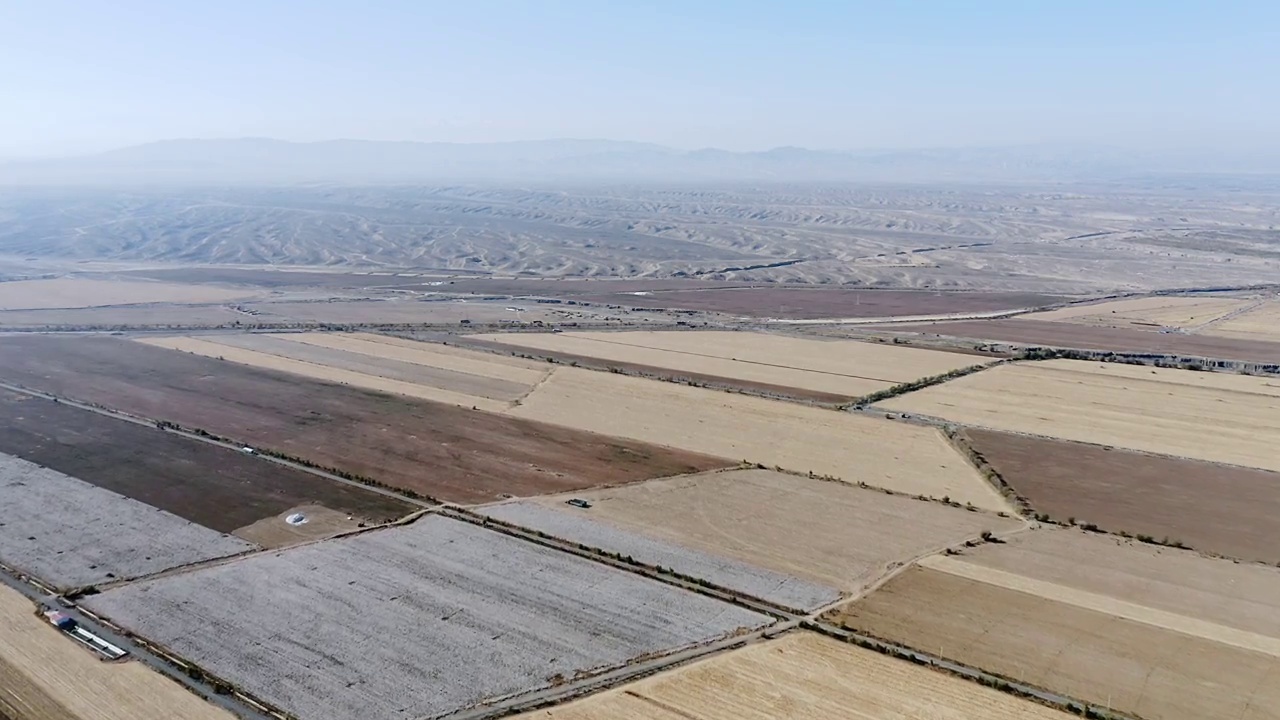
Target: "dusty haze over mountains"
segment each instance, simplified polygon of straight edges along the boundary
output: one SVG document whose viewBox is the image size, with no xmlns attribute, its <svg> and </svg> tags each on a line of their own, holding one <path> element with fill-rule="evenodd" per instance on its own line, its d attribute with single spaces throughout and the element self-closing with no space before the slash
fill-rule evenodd
<svg viewBox="0 0 1280 720">
<path fill-rule="evenodd" d="M 466 180 L 540 182 L 574 180 L 637 182 L 829 181 L 834 182 L 959 182 L 1090 181 L 1214 174 L 1280 174 L 1280 156 L 1257 153 L 1211 153 L 1200 151 L 1138 151 L 1104 146 L 1049 144 L 1027 146 L 864 151 L 840 151 L 785 147 L 756 152 L 733 152 L 714 148 L 683 150 L 648 143 L 601 140 L 558 140 L 493 143 L 437 143 L 342 140 L 302 143 L 260 138 L 219 140 L 170 140 L 90 155 L 0 163 L 0 183 L 15 185 L 50 184 L 97 185 L 324 182 L 328 183 L 454 181 Z"/>
</svg>

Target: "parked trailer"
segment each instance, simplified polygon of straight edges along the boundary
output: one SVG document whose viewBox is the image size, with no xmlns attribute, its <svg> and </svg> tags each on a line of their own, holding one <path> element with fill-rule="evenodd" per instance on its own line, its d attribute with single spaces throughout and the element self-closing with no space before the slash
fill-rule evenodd
<svg viewBox="0 0 1280 720">
<path fill-rule="evenodd" d="M 112 661 L 121 659 L 128 655 L 127 651 L 78 626 L 66 632 L 72 638 L 85 645 L 99 654 L 104 658 Z"/>
<path fill-rule="evenodd" d="M 111 661 L 118 660 L 128 655 L 127 651 L 111 643 L 80 626 L 75 619 L 66 613 L 56 610 L 49 610 L 44 613 L 45 618 L 53 625 L 73 639 L 96 652 L 104 658 Z"/>
</svg>

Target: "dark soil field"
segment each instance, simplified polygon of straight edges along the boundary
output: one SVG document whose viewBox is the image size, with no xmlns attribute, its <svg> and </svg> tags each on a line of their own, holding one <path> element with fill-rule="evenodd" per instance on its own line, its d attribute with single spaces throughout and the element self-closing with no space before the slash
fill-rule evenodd
<svg viewBox="0 0 1280 720">
<path fill-rule="evenodd" d="M 1188 335 L 1122 328 L 1107 328 L 1020 318 L 1003 320 L 952 322 L 895 326 L 898 331 L 925 333 L 987 341 L 1131 353 L 1157 353 L 1261 363 L 1280 363 L 1280 343 L 1223 338 L 1204 335 Z"/>
<path fill-rule="evenodd" d="M 530 356 L 540 359 L 551 358 L 562 364 L 570 364 L 589 369 L 609 370 L 615 368 L 629 374 L 664 380 L 693 383 L 703 387 L 744 391 L 750 394 L 779 399 L 830 405 L 839 405 L 853 401 L 855 397 L 769 384 L 752 382 L 706 374 L 675 371 L 670 369 L 634 363 L 622 362 L 542 349 L 516 347 L 489 341 L 471 339 L 465 336 L 450 337 L 450 343 L 462 347 L 498 352 L 509 355 Z"/>
<path fill-rule="evenodd" d="M 1162 457 L 1102 447 L 970 428 L 964 432 L 970 443 L 1037 512 L 1046 513 L 1054 520 L 1094 524 L 1105 530 L 1179 541 L 1194 549 L 1245 560 L 1280 561 L 1280 473 Z"/>
<path fill-rule="evenodd" d="M 378 523 L 400 518 L 416 509 L 413 505 L 381 494 L 339 483 L 153 428 L 23 394 L 0 390 L 0 452 L 33 462 L 169 512 L 209 528 L 226 533 L 301 505 L 319 504 L 342 513 Z"/>
<path fill-rule="evenodd" d="M 0 378 L 67 397 L 88 401 L 150 419 L 161 419 L 372 478 L 387 485 L 454 502 L 477 502 L 497 499 L 501 494 L 528 495 L 560 492 L 731 466 L 733 461 L 452 406 L 315 381 L 109 337 L 8 337 L 0 345 Z"/>
<path fill-rule="evenodd" d="M 615 294 L 577 296 L 577 300 L 618 305 L 629 308 L 659 308 L 718 312 L 736 315 L 790 319 L 881 317 L 993 312 L 1045 306 L 1060 302 L 1065 298 L 1026 293 L 953 292 L 820 288 L 757 287 L 753 288 L 660 291 L 647 295 Z"/>
</svg>

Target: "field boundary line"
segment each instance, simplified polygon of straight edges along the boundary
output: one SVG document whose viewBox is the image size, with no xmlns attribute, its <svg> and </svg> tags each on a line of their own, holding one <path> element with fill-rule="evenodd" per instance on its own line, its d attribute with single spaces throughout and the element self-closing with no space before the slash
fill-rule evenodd
<svg viewBox="0 0 1280 720">
<path fill-rule="evenodd" d="M 807 620 L 800 624 L 802 629 L 816 632 L 839 641 L 849 643 L 897 659 L 928 667 L 936 671 L 956 676 L 1016 697 L 1035 702 L 1074 714 L 1099 720 L 1143 720 L 1139 716 L 1129 715 L 1078 700 L 1050 691 L 1016 681 L 944 658 L 848 629 L 834 626 L 822 621 Z"/>
<path fill-rule="evenodd" d="M 444 343 L 453 347 L 511 357 L 542 360 L 554 365 L 562 365 L 595 372 L 608 373 L 717 391 L 828 409 L 838 409 L 852 400 L 853 395 L 819 392 L 822 397 L 806 395 L 811 391 L 784 385 L 770 385 L 721 376 L 711 375 L 625 361 L 609 360 L 559 351 L 548 350 L 493 340 L 470 339 L 472 335 L 459 335 L 457 339 Z M 507 335 L 542 334 L 526 332 L 508 332 Z M 653 331 L 650 325 L 634 326 Z M 633 326 L 625 326 L 630 330 L 634 330 Z"/>
<path fill-rule="evenodd" d="M 805 614 L 696 578 L 688 578 L 661 568 L 645 565 L 607 551 L 576 543 L 473 512 L 460 507 L 441 507 L 438 514 L 475 525 L 592 561 L 731 604 L 771 617 L 776 622 L 799 621 Z"/>
<path fill-rule="evenodd" d="M 935 386 L 980 372 L 1016 362 L 1016 359 L 1002 358 L 990 362 L 975 364 L 937 375 L 926 377 L 903 383 L 859 397 L 839 408 L 846 411 L 870 408 L 876 403 Z"/>
<path fill-rule="evenodd" d="M 95 590 L 102 592 L 126 586 L 207 569 L 249 559 L 260 555 L 284 552 L 319 543 L 339 540 L 371 532 L 412 524 L 426 515 L 433 514 L 440 510 L 441 506 L 433 506 L 415 511 L 403 517 L 385 523 L 345 530 L 335 534 L 322 537 L 310 538 L 294 544 L 271 548 L 259 546 L 255 549 L 234 555 L 201 561 L 163 570 L 149 575 L 117 580 L 92 586 Z M 87 588 L 79 588 L 65 594 L 69 597 L 85 595 Z"/>
<path fill-rule="evenodd" d="M 1280 658 L 1280 639 L 1275 638 L 1141 605 L 1124 600 L 1018 575 L 945 556 L 934 556 L 918 561 L 920 566 L 936 571 L 1006 589 L 1033 595 L 1080 608 L 1227 645 Z"/>
</svg>

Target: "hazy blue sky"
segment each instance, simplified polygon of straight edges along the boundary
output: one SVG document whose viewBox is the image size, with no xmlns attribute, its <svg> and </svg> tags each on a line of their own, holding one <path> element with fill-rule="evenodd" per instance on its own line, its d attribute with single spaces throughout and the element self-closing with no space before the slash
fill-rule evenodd
<svg viewBox="0 0 1280 720">
<path fill-rule="evenodd" d="M 470 141 L 583 137 L 643 140 L 678 146 L 759 149 L 786 144 L 825 148 L 913 147 L 1068 142 L 1233 149 L 1280 146 L 1280 3 L 1275 0 L 1199 2 L 1119 0 L 938 2 L 566 1 L 356 1 L 187 0 L 130 1 L 0 0 L 0 156 L 79 152 L 166 138 L 264 136 L 296 140 L 347 138 Z"/>
</svg>

